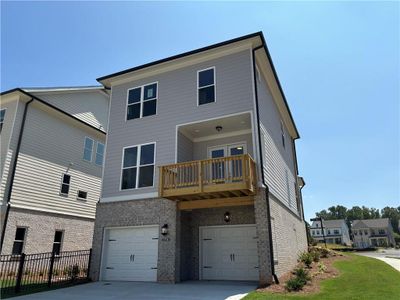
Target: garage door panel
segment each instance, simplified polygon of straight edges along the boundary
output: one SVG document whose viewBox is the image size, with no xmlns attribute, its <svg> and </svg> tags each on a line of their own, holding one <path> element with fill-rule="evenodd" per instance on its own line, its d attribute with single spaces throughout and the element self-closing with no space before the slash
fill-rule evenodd
<svg viewBox="0 0 400 300">
<path fill-rule="evenodd" d="M 210 227 L 203 227 L 201 230 L 201 239 L 202 263 L 201 267 L 202 275 L 202 279 L 213 280 L 258 280 L 259 275 L 258 268 L 258 254 L 256 228 L 255 226 L 232 226 Z"/>
<path fill-rule="evenodd" d="M 105 245 L 106 249 L 104 251 L 105 255 L 103 265 L 103 280 L 109 280 L 132 281 L 156 281 L 157 277 L 158 243 L 158 226 L 150 227 L 132 227 L 113 229 L 108 229 L 108 241 L 106 240 Z"/>
</svg>

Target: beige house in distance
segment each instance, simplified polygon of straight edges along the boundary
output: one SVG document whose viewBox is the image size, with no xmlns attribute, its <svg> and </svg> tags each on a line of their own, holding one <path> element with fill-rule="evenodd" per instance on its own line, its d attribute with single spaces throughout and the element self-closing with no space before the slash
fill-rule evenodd
<svg viewBox="0 0 400 300">
<path fill-rule="evenodd" d="M 352 231 L 353 237 L 354 247 L 359 248 L 364 248 L 382 246 L 394 246 L 395 242 L 393 233 L 393 229 L 389 219 L 387 218 L 382 218 L 380 219 L 354 220 L 352 226 Z"/>
<path fill-rule="evenodd" d="M 96 205 L 99 199 L 105 147 L 105 140 L 108 117 L 109 95 L 103 87 L 72 87 L 66 88 L 17 89 L 1 93 L 0 107 L 1 117 L 1 130 L 0 134 L 1 150 L 0 172 L 1 176 L 0 197 L 1 219 L 1 254 L 13 255 L 38 253 L 55 251 L 82 250 L 91 249 Z"/>
</svg>

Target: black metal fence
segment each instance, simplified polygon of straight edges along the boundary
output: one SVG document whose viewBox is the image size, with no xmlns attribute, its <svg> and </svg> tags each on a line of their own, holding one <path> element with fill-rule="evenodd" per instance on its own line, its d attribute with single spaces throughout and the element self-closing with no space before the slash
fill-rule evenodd
<svg viewBox="0 0 400 300">
<path fill-rule="evenodd" d="M 0 255 L 0 273 L 1 295 L 3 297 L 11 296 L 17 294 L 35 292 L 66 285 L 81 283 L 89 280 L 89 272 L 91 252 L 91 250 L 71 251 L 60 252 L 58 256 L 54 252 L 34 254 L 8 255 Z"/>
</svg>

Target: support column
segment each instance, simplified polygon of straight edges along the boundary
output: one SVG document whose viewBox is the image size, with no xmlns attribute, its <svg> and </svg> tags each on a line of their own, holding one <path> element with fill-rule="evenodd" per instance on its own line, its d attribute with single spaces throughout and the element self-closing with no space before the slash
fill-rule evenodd
<svg viewBox="0 0 400 300">
<path fill-rule="evenodd" d="M 266 286 L 272 284 L 272 271 L 270 253 L 270 246 L 268 226 L 269 221 L 267 211 L 267 201 L 265 192 L 265 188 L 259 188 L 254 200 L 255 218 L 257 230 L 258 242 L 257 240 L 259 263 L 259 286 Z"/>
</svg>

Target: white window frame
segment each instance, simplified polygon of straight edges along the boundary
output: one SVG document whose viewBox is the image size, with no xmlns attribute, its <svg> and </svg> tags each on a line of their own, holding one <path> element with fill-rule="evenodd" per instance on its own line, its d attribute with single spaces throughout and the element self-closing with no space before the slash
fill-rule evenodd
<svg viewBox="0 0 400 300">
<path fill-rule="evenodd" d="M 66 173 L 62 173 L 61 179 L 60 190 L 60 195 L 65 196 L 69 196 L 69 194 L 71 186 L 71 181 L 72 177 L 71 175 Z M 70 183 L 68 184 L 64 183 L 64 177 L 65 175 L 70 176 Z M 63 184 L 68 185 L 68 193 L 63 193 L 62 190 L 62 186 L 65 185 Z"/>
<path fill-rule="evenodd" d="M 217 90 L 216 85 L 217 87 L 216 80 L 216 68 L 217 67 L 214 66 L 210 67 L 200 70 L 197 71 L 197 106 L 205 105 L 215 103 L 217 102 Z M 202 88 L 211 87 L 209 86 L 214 86 L 214 101 L 212 102 L 207 103 L 199 105 L 199 89 Z M 211 70 L 209 69 L 213 69 L 214 84 L 213 82 L 213 84 L 201 87 L 199 87 L 199 73 L 204 71 Z"/>
<path fill-rule="evenodd" d="M 120 177 L 119 190 L 122 191 L 136 190 L 140 189 L 149 188 L 154 188 L 155 184 L 156 162 L 156 142 L 150 142 L 148 143 L 140 144 L 123 147 L 122 151 L 121 170 Z M 153 182 L 152 186 L 143 187 L 139 187 L 139 171 L 140 167 L 144 167 L 146 166 L 154 166 L 153 175 Z M 137 168 L 135 187 L 136 188 L 122 189 L 122 185 L 123 171 L 125 169 L 130 169 L 131 168 Z M 140 165 L 141 150 L 142 146 L 151 145 L 154 144 L 153 164 L 150 164 Z M 124 159 L 125 149 L 133 148 L 136 147 L 139 149 L 137 151 L 136 166 L 132 167 L 126 167 L 124 168 L 123 163 L 124 165 Z"/>
<path fill-rule="evenodd" d="M 84 145 L 83 149 L 84 147 L 83 155 L 82 159 L 87 162 L 92 162 L 93 158 L 93 152 L 95 144 L 95 140 L 87 136 L 86 136 L 84 140 Z M 86 142 L 87 138 L 88 139 L 92 141 L 92 147 L 91 151 L 90 160 L 85 159 Z"/>
<path fill-rule="evenodd" d="M 150 101 L 156 100 L 156 112 L 154 115 L 146 116 L 144 117 L 148 117 L 157 116 L 158 112 L 158 97 L 159 87 L 158 80 L 154 82 L 148 83 L 138 86 L 130 88 L 127 91 L 126 101 L 125 114 L 125 122 L 144 118 L 143 115 L 143 111 L 144 103 Z M 127 118 L 128 106 L 137 104 L 135 105 L 140 104 L 140 114 L 139 118 L 129 119 Z M 156 97 L 150 99 L 144 100 L 144 87 L 148 86 L 149 85 L 154 85 L 152 84 L 156 84 Z M 142 89 L 141 90 L 140 95 L 140 101 L 135 103 L 129 104 L 129 90 L 133 90 L 138 88 Z"/>
<path fill-rule="evenodd" d="M 84 190 L 80 189 L 78 189 L 77 192 L 77 199 L 80 200 L 85 200 L 86 201 L 87 200 L 88 192 Z M 79 192 L 82 192 L 86 193 L 86 198 L 79 197 Z"/>
<path fill-rule="evenodd" d="M 22 226 L 17 226 L 15 230 L 15 236 L 17 231 L 20 228 L 25 229 L 24 238 L 23 240 L 16 240 L 14 236 L 14 238 L 11 251 L 11 255 L 21 255 L 19 254 L 13 254 L 12 251 L 14 247 L 14 243 L 17 242 L 22 242 L 22 247 L 21 254 L 24 253 L 24 252 L 26 241 L 28 231 L 28 227 Z"/>
<path fill-rule="evenodd" d="M 4 111 L 4 119 L 2 120 L 0 120 L 0 125 L 1 123 L 0 130 L 0 134 L 2 131 L 2 129 L 4 125 L 4 121 L 6 114 L 7 109 L 5 107 L 4 109 L 0 109 L 0 112 Z"/>
<path fill-rule="evenodd" d="M 99 166 L 103 166 L 104 161 L 105 145 L 105 144 L 98 141 L 97 140 L 96 147 L 96 152 L 95 150 L 94 160 L 95 164 Z M 98 164 L 97 161 L 97 155 L 99 154 L 98 151 L 98 146 L 99 144 L 103 145 L 103 153 L 101 154 L 103 158 L 102 157 L 102 161 L 101 164 Z"/>
</svg>

